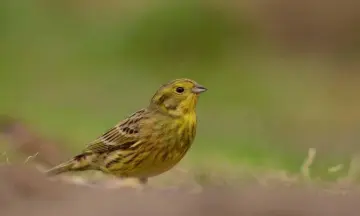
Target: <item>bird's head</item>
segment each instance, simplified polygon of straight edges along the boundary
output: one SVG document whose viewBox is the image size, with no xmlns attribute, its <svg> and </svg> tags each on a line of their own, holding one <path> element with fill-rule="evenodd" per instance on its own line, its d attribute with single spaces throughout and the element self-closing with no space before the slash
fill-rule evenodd
<svg viewBox="0 0 360 216">
<path fill-rule="evenodd" d="M 207 89 L 199 84 L 192 80 L 183 78 L 184 79 L 177 79 L 172 81 L 160 87 L 151 100 L 151 106 L 159 108 L 164 111 L 172 115 L 184 115 L 190 112 L 194 112 L 196 107 L 197 101 L 199 95 L 207 90 Z"/>
</svg>

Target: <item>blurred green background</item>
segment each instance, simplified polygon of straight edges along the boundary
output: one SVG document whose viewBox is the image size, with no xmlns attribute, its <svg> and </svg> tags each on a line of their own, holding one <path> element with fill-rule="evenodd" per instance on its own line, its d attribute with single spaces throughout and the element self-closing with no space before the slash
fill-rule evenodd
<svg viewBox="0 0 360 216">
<path fill-rule="evenodd" d="M 334 174 L 327 174 L 328 167 L 344 163 L 345 169 L 336 175 L 346 175 L 349 161 L 356 156 L 360 143 L 360 103 L 359 97 L 360 65 L 358 56 L 360 33 L 360 7 L 352 1 L 338 2 L 319 1 L 315 4 L 310 1 L 208 1 L 84 1 L 6 0 L 0 3 L 0 113 L 22 118 L 38 130 L 50 137 L 64 137 L 69 140 L 68 147 L 75 152 L 81 150 L 83 146 L 132 112 L 147 105 L 151 96 L 160 85 L 176 78 L 186 77 L 194 79 L 210 90 L 200 98 L 198 107 L 199 123 L 196 141 L 186 160 L 195 167 L 201 160 L 216 164 L 224 160 L 232 163 L 281 169 L 298 173 L 310 147 L 317 148 L 317 157 L 313 166 L 315 176 L 332 178 Z"/>
</svg>

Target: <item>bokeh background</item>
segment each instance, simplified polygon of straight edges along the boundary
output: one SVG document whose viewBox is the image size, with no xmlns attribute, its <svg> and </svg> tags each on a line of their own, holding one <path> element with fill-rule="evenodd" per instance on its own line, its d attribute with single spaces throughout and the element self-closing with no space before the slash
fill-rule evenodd
<svg viewBox="0 0 360 216">
<path fill-rule="evenodd" d="M 172 79 L 185 77 L 194 79 L 209 89 L 200 99 L 198 106 L 199 121 L 197 138 L 191 151 L 179 166 L 189 170 L 206 164 L 209 168 L 231 163 L 231 169 L 240 169 L 244 167 L 283 170 L 290 173 L 299 173 L 310 148 L 316 148 L 316 157 L 312 165 L 311 177 L 331 180 L 348 174 L 350 165 L 360 151 L 360 101 L 359 97 L 360 67 L 359 55 L 360 43 L 360 3 L 351 0 L 335 1 L 296 1 L 274 0 L 252 1 L 160 1 L 71 0 L 57 1 L 33 0 L 4 0 L 0 4 L 0 113 L 20 119 L 44 137 L 63 140 L 58 145 L 72 153 L 79 151 L 90 141 L 134 111 L 145 106 L 157 88 Z M 9 141 L 2 138 L 2 150 L 8 152 Z M 342 168 L 337 172 L 329 172 L 328 168 L 335 166 Z"/>
</svg>

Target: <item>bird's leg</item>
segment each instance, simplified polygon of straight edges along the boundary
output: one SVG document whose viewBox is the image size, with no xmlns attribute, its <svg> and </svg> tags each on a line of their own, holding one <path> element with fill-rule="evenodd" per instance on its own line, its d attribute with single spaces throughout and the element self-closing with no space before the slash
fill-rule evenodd
<svg viewBox="0 0 360 216">
<path fill-rule="evenodd" d="M 147 185 L 148 181 L 148 178 L 144 177 L 142 178 L 140 178 L 138 179 L 140 184 L 145 185 Z"/>
<path fill-rule="evenodd" d="M 148 181 L 148 179 L 146 178 L 128 178 L 120 177 L 117 177 L 113 178 L 113 181 L 108 182 L 107 187 L 110 188 L 115 188 L 128 187 L 136 189 L 140 191 L 144 190 Z"/>
<path fill-rule="evenodd" d="M 142 191 L 146 189 L 148 181 L 148 178 L 144 177 L 146 178 L 137 178 L 136 181 L 133 181 L 134 184 L 132 186 L 136 189 L 140 191 Z"/>
</svg>

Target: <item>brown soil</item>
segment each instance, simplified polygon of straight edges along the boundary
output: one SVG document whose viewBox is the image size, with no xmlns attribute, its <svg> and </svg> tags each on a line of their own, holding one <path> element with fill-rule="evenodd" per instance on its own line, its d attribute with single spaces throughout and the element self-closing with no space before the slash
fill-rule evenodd
<svg viewBox="0 0 360 216">
<path fill-rule="evenodd" d="M 319 188 L 304 186 L 293 187 L 285 186 L 267 187 L 254 184 L 239 188 L 231 187 L 216 187 L 206 186 L 202 192 L 194 194 L 184 190 L 146 189 L 142 192 L 127 188 L 116 189 L 94 188 L 50 180 L 41 173 L 31 168 L 3 165 L 0 169 L 0 215 L 4 216 L 33 215 L 39 216 L 58 215 L 96 216 L 129 215 L 185 215 L 189 216 L 210 215 L 219 215 L 294 216 L 318 216 L 322 215 L 331 216 L 342 215 L 355 216 L 359 214 L 360 208 L 358 204 L 360 200 L 360 194 L 355 189 L 344 194 L 328 192 Z"/>
</svg>

